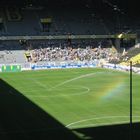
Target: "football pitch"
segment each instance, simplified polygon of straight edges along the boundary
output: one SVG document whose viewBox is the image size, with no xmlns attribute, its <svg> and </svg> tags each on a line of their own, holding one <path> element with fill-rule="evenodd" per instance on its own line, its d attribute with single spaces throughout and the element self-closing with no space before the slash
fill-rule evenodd
<svg viewBox="0 0 140 140">
<path fill-rule="evenodd" d="M 88 127 L 128 123 L 129 121 L 129 110 L 130 102 L 129 96 L 130 94 L 129 73 L 125 72 L 121 72 L 112 70 L 102 69 L 88 68 L 90 69 L 73 69 L 51 70 L 32 71 L 13 73 L 1 73 L 0 78 L 7 82 L 10 85 L 20 92 L 19 94 L 21 94 L 27 98 L 46 112 L 52 116 L 62 124 L 66 127 L 70 129 L 84 128 Z M 133 122 L 140 122 L 140 84 L 140 76 L 136 74 L 133 74 Z"/>
</svg>

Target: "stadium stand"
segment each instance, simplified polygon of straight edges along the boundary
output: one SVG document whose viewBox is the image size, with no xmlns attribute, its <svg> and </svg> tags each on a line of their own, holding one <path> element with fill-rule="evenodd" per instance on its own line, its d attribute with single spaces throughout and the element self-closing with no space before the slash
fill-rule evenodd
<svg viewBox="0 0 140 140">
<path fill-rule="evenodd" d="M 54 3 L 52 8 L 52 6 L 46 8 L 44 7 L 38 8 L 31 6 L 33 7 L 20 7 L 18 8 L 14 6 L 9 7 L 5 7 L 1 9 L 1 13 L 7 13 L 5 14 L 7 15 L 3 14 L 1 18 L 5 21 L 4 26 L 5 24 L 6 29 L 4 34 L 9 35 L 59 35 L 71 33 L 72 34 L 109 34 L 111 33 L 110 28 L 107 27 L 103 19 L 97 10 L 92 7 L 88 5 L 80 5 L 80 7 L 77 7 L 77 5 L 72 9 L 71 10 L 67 4 L 65 8 L 62 4 L 58 5 Z"/>
<path fill-rule="evenodd" d="M 119 64 L 124 65 L 128 66 L 131 60 L 133 65 L 139 64 L 139 57 L 140 51 L 139 44 L 136 44 L 136 45 L 128 50 L 126 50 L 128 51 L 124 53 L 120 58 L 121 63 Z"/>
<path fill-rule="evenodd" d="M 6 60 L 11 59 L 11 63 L 15 62 L 22 62 L 31 61 L 35 62 L 42 61 L 71 60 L 90 60 L 104 58 L 109 62 L 120 62 L 120 57 L 122 52 L 118 48 L 114 50 L 114 43 L 113 39 L 108 38 L 108 35 L 117 34 L 121 32 L 129 32 L 129 30 L 131 23 L 127 17 L 125 11 L 116 6 L 114 7 L 111 2 L 105 1 L 98 1 L 95 6 L 94 1 L 89 1 L 85 2 L 84 0 L 80 2 L 64 2 L 63 0 L 59 3 L 50 3 L 50 5 L 45 4 L 44 6 L 43 4 L 37 5 L 39 4 L 34 5 L 35 1 L 29 1 L 24 5 L 17 7 L 11 4 L 4 6 L 0 9 L 0 32 L 2 40 L 0 44 L 0 50 L 10 50 L 11 55 L 4 55 L 7 59 Z M 78 40 L 68 38 L 64 40 L 63 35 L 71 36 L 76 35 L 92 35 L 94 39 L 88 39 L 84 40 L 81 36 Z M 15 56 L 20 57 L 15 50 L 23 50 L 19 51 L 22 57 L 15 60 Z M 47 40 L 41 40 L 42 36 L 47 36 L 52 37 L 46 41 Z M 55 39 L 51 40 L 54 35 L 58 35 L 59 40 Z M 40 41 L 32 39 L 32 35 L 33 37 L 37 36 L 40 40 Z M 99 39 L 98 36 L 95 40 L 96 35 L 106 35 Z M 30 55 L 28 56 L 26 52 L 28 50 L 30 50 Z M 1 56 L 1 61 L 2 61 L 5 51 Z M 105 42 L 110 42 L 112 43 L 105 45 Z M 20 37 L 24 39 L 15 39 Z M 10 40 L 13 35 L 14 39 Z M 7 41 L 3 41 L 6 37 Z M 108 39 L 110 41 L 104 41 Z M 127 42 L 126 46 L 129 44 Z M 123 49 L 125 47 L 123 44 Z M 10 63 L 9 61 L 5 63 Z M 60 58 L 60 54 L 62 55 Z"/>
<path fill-rule="evenodd" d="M 135 31 L 139 24 L 138 19 L 135 18 L 133 21 L 128 17 L 126 11 L 122 10 L 117 7 L 113 7 L 113 5 L 109 5 L 111 4 L 104 1 L 105 2 L 98 1 L 100 2 L 96 2 L 96 5 L 91 1 L 90 0 L 86 2 L 84 0 L 79 3 L 74 2 L 76 3 L 71 2 L 66 4 L 67 3 L 62 1 L 59 3 L 52 3 L 49 5 L 35 5 L 31 4 L 19 6 L 18 8 L 14 6 L 16 5 L 5 6 L 2 8 L 0 8 L 0 21 L 1 25 L 0 25 L 2 32 L 0 32 L 0 34 L 5 35 L 59 35 L 74 34 L 72 35 L 79 34 L 79 35 L 86 34 L 96 35 L 99 34 L 113 34 L 123 32 L 133 32 Z M 70 6 L 74 7 L 71 10 Z"/>
<path fill-rule="evenodd" d="M 95 14 L 93 18 L 92 15 L 92 11 L 88 10 L 88 12 L 86 9 L 78 12 L 78 14 L 76 10 L 65 12 L 59 10 L 59 12 L 55 11 L 48 11 L 48 9 L 38 11 L 34 10 L 31 10 L 25 9 L 21 11 L 22 13 L 22 21 L 12 21 L 6 22 L 5 26 L 7 27 L 7 31 L 6 33 L 10 35 L 55 35 L 59 35 L 71 33 L 72 34 L 108 34 L 108 31 L 106 31 L 104 25 L 103 27 L 101 21 Z M 48 12 L 49 14 L 49 15 L 47 14 Z M 81 16 L 82 13 L 82 18 Z"/>
<path fill-rule="evenodd" d="M 130 62 L 131 61 L 133 65 L 140 64 L 140 54 L 136 55 L 132 57 L 128 60 L 125 62 L 119 63 L 122 65 L 124 65 L 129 66 Z"/>
<path fill-rule="evenodd" d="M 78 64 L 78 62 L 84 62 L 85 65 L 90 64 L 94 61 L 96 65 L 101 67 L 104 62 L 112 66 L 111 68 L 116 69 L 116 64 L 123 66 L 128 66 L 131 60 L 133 65 L 140 67 L 140 43 L 140 26 L 139 13 L 134 8 L 139 9 L 135 5 L 135 0 L 131 3 L 130 1 L 126 0 L 121 1 L 117 0 L 113 1 L 109 0 L 42 0 L 35 0 L 1 0 L 0 3 L 0 72 L 17 72 L 23 70 L 35 70 L 34 67 L 43 66 L 43 67 L 53 66 L 53 62 L 56 62 L 57 64 L 62 66 L 63 62 L 67 63 L 68 65 L 73 64 Z M 77 130 L 78 135 L 83 135 L 83 139 L 92 139 L 99 140 L 103 136 L 102 140 L 106 139 L 109 140 L 107 134 L 111 135 L 111 140 L 128 139 L 129 135 L 128 132 L 129 126 L 126 124 L 124 129 L 124 125 L 113 125 L 104 127 L 86 128 L 79 128 L 76 130 L 69 130 L 59 122 L 31 101 L 25 98 L 18 90 L 13 88 L 13 87 L 0 78 L 0 93 L 2 95 L 0 108 L 3 112 L 0 119 L 2 123 L 0 131 L 0 137 L 5 140 L 22 139 L 45 139 L 47 138 L 51 140 L 55 139 L 76 140 L 81 139 L 75 135 Z M 56 129 L 51 129 L 54 124 L 59 127 L 64 129 L 64 131 L 59 131 Z M 117 89 L 119 91 L 123 88 L 118 85 L 114 91 L 110 90 L 109 92 L 116 93 Z M 10 107 L 7 113 L 7 107 L 11 100 L 12 106 L 12 112 Z M 15 133 L 11 133 L 14 129 L 19 130 L 22 134 Z M 45 86 L 40 84 L 41 89 L 45 87 L 45 93 L 48 89 Z M 28 80 L 33 81 L 33 80 L 39 85 L 33 78 L 30 80 L 28 75 L 27 83 L 28 85 Z M 139 136 L 139 129 L 136 129 L 135 133 Z M 14 83 L 14 76 L 12 80 L 9 77 L 9 81 Z M 84 88 L 88 90 L 83 92 L 87 93 L 91 90 L 87 88 Z M 9 131 L 10 122 L 12 124 L 11 131 Z M 45 104 L 48 99 L 46 98 L 43 104 Z M 43 126 L 44 130 L 38 130 Z M 12 115 L 13 120 L 8 118 Z M 70 84 L 66 80 L 64 83 Z M 140 73 L 140 69 L 136 71 Z M 105 78 L 109 78 L 107 74 Z M 81 78 L 73 78 L 77 80 Z M 75 80 L 67 80 L 72 82 Z M 96 83 L 92 85 L 96 87 Z M 109 118 L 109 122 L 113 123 Z M 52 98 L 52 101 L 57 99 Z M 14 124 L 19 123 L 19 126 Z M 109 109 L 106 113 L 111 111 Z M 133 45 L 137 42 L 136 46 Z M 5 118 L 5 112 L 7 114 Z M 126 138 L 122 138 L 123 135 Z M 29 123 L 31 120 L 32 124 Z M 104 83 L 107 82 L 103 80 Z M 8 99 L 10 95 L 10 100 Z M 6 103 L 4 107 L 2 106 Z"/>
<path fill-rule="evenodd" d="M 7 51 L 0 51 L 0 63 L 3 64 L 3 63 L 5 64 L 9 64 L 13 63 L 11 64 L 18 63 L 25 63 L 26 61 L 25 56 L 24 58 L 24 53 L 25 51 L 24 50 L 14 51 L 9 51 L 5 50 Z"/>
</svg>

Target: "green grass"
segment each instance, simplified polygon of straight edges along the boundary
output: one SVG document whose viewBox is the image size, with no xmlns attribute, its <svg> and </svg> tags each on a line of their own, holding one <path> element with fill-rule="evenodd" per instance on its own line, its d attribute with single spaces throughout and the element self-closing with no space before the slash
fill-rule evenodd
<svg viewBox="0 0 140 140">
<path fill-rule="evenodd" d="M 70 128 L 79 128 L 103 125 L 112 124 L 120 124 L 129 122 L 129 73 L 110 70 L 100 69 L 94 69 L 70 69 L 56 70 L 36 71 L 32 71 L 16 73 L 1 73 L 0 77 L 37 105 L 47 112 L 64 125 Z M 135 74 L 133 76 L 133 121 L 138 122 L 140 121 L 140 110 L 139 112 L 140 104 L 140 85 L 139 87 L 140 80 L 140 76 Z"/>
</svg>

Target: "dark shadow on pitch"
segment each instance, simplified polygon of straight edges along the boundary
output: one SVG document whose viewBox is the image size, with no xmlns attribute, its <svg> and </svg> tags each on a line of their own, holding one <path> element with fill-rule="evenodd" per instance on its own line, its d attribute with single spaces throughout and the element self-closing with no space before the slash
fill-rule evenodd
<svg viewBox="0 0 140 140">
<path fill-rule="evenodd" d="M 82 136 L 84 139 L 95 140 L 139 140 L 140 138 L 140 123 L 133 123 L 132 134 L 131 136 L 130 135 L 130 125 L 128 124 L 111 125 L 109 126 L 100 126 L 96 127 L 86 128 L 77 129 L 73 130 L 74 132 Z M 132 138 L 132 139 L 131 138 L 132 135 Z"/>
<path fill-rule="evenodd" d="M 79 139 L 72 131 L 64 127 L 63 125 L 50 115 L 32 102 L 7 83 L 1 79 L 0 80 L 0 139 L 3 140 L 36 140 L 34 139 L 41 140 L 53 140 L 58 139 L 63 140 L 61 139 L 68 140 L 75 140 Z"/>
</svg>

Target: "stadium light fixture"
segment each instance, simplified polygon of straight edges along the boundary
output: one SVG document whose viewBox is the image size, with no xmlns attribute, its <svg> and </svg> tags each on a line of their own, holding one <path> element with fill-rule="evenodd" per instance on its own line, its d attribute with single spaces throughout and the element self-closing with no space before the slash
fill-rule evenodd
<svg viewBox="0 0 140 140">
<path fill-rule="evenodd" d="M 123 36 L 123 33 L 122 33 L 117 36 L 120 40 Z"/>
</svg>

